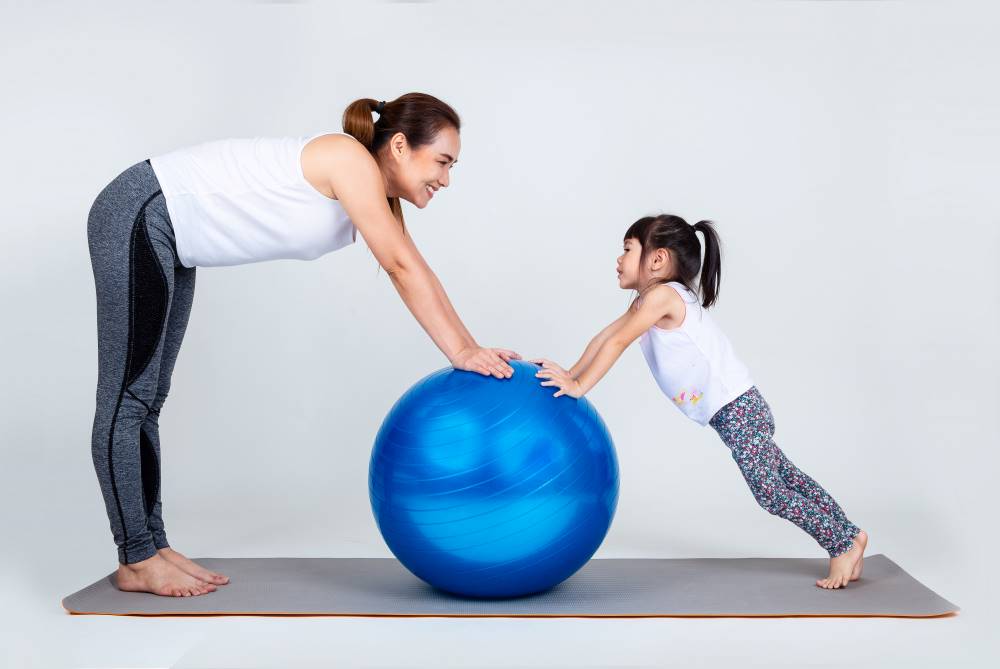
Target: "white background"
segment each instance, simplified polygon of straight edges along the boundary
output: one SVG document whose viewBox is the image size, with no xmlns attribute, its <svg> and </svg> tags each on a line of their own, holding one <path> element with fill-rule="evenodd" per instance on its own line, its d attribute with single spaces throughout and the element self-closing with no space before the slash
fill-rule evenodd
<svg viewBox="0 0 1000 669">
<path fill-rule="evenodd" d="M 993 563 L 996 547 L 998 264 L 997 154 L 1000 147 L 997 10 L 986 3 L 855 2 L 615 3 L 436 2 L 432 3 L 3 3 L 0 24 L 0 235 L 2 465 L 0 469 L 2 648 L 13 666 L 620 666 L 743 664 L 979 665 L 996 656 Z M 855 620 L 455 621 L 77 618 L 62 612 L 60 599 L 115 568 L 115 552 L 89 454 L 96 367 L 95 299 L 86 241 L 86 214 L 94 197 L 118 172 L 146 157 L 212 138 L 338 131 L 342 109 L 357 96 L 387 99 L 416 89 L 451 102 L 463 118 L 463 150 L 450 186 L 425 211 L 407 207 L 408 227 L 478 341 L 572 364 L 590 337 L 628 305 L 613 276 L 623 231 L 639 216 L 662 212 L 716 220 L 724 245 L 722 297 L 714 312 L 776 413 L 778 443 L 795 463 L 822 483 L 871 537 L 870 553 L 884 553 L 963 610 L 956 618 L 929 621 Z M 171 544 L 192 556 L 389 556 L 369 511 L 366 476 L 373 436 L 391 403 L 417 378 L 445 364 L 361 243 L 313 262 L 285 261 L 198 271 L 194 309 L 161 421 L 164 512 Z M 590 395 L 614 435 L 621 467 L 621 498 L 613 527 L 596 557 L 824 557 L 806 533 L 758 508 L 716 433 L 688 421 L 661 395 L 634 346 Z"/>
</svg>

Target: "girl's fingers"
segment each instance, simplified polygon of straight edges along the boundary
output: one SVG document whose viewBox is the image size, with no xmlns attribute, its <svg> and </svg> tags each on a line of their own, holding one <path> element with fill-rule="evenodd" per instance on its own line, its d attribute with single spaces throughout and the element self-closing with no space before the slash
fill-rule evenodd
<svg viewBox="0 0 1000 669">
<path fill-rule="evenodd" d="M 565 393 L 566 392 L 562 389 L 561 389 L 556 393 L 555 392 L 554 397 L 559 397 Z"/>
<path fill-rule="evenodd" d="M 549 386 L 556 386 L 557 384 L 556 382 L 552 381 L 545 381 L 547 382 L 543 382 L 539 385 L 548 387 Z"/>
</svg>

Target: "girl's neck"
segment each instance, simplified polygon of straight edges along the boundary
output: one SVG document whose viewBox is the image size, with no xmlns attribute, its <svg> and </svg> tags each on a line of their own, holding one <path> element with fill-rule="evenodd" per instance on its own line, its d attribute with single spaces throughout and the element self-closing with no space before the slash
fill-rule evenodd
<svg viewBox="0 0 1000 669">
<path fill-rule="evenodd" d="M 674 280 L 664 277 L 653 277 L 651 281 L 647 283 L 645 287 L 637 290 L 640 301 L 648 291 L 657 286 L 671 282 Z"/>
</svg>

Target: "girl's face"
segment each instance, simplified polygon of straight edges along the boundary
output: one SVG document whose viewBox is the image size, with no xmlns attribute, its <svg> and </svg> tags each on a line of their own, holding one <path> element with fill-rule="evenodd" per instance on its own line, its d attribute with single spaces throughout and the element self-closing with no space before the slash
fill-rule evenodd
<svg viewBox="0 0 1000 669">
<path fill-rule="evenodd" d="M 617 271 L 619 287 L 628 290 L 638 290 L 640 283 L 640 259 L 642 252 L 642 248 L 640 242 L 633 238 L 624 239 L 623 248 L 623 253 L 617 258 Z"/>
<path fill-rule="evenodd" d="M 388 148 L 389 152 L 388 189 L 389 195 L 401 198 L 422 209 L 427 206 L 437 190 L 448 186 L 450 182 L 449 171 L 457 161 L 460 149 L 460 140 L 458 131 L 454 127 L 448 126 L 441 129 L 431 143 L 414 149 L 410 147 L 401 133 L 390 139 Z"/>
<path fill-rule="evenodd" d="M 619 285 L 621 289 L 641 291 L 655 280 L 663 280 L 670 275 L 671 269 L 669 252 L 665 249 L 656 249 L 648 255 L 645 264 L 641 263 L 642 245 L 636 238 L 626 238 L 623 244 L 623 253 L 617 258 L 617 269 Z"/>
</svg>

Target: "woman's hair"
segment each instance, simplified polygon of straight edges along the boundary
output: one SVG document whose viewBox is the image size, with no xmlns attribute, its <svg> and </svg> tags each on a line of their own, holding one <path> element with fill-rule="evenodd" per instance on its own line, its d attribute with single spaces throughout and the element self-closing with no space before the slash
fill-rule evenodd
<svg viewBox="0 0 1000 669">
<path fill-rule="evenodd" d="M 452 107 L 435 97 L 421 93 L 407 93 L 393 100 L 382 103 L 374 99 L 366 98 L 355 100 L 344 111 L 342 123 L 345 132 L 354 137 L 374 155 L 382 148 L 395 133 L 402 132 L 413 149 L 431 143 L 443 128 L 450 126 L 460 131 L 460 118 Z M 388 198 L 390 208 L 397 219 L 403 224 L 403 216 L 399 198 Z M 379 113 L 378 120 L 373 121 L 371 113 Z"/>
<path fill-rule="evenodd" d="M 711 307 L 717 300 L 721 275 L 721 249 L 719 237 L 711 221 L 702 220 L 692 226 L 679 216 L 666 214 L 653 217 L 644 217 L 632 224 L 625 233 L 624 239 L 636 239 L 641 245 L 640 266 L 657 249 L 665 249 L 670 252 L 673 262 L 673 274 L 661 282 L 678 281 L 694 292 L 693 282 L 697 278 L 703 307 Z M 702 262 L 701 247 L 696 232 L 702 232 L 705 240 L 704 262 Z"/>
</svg>

